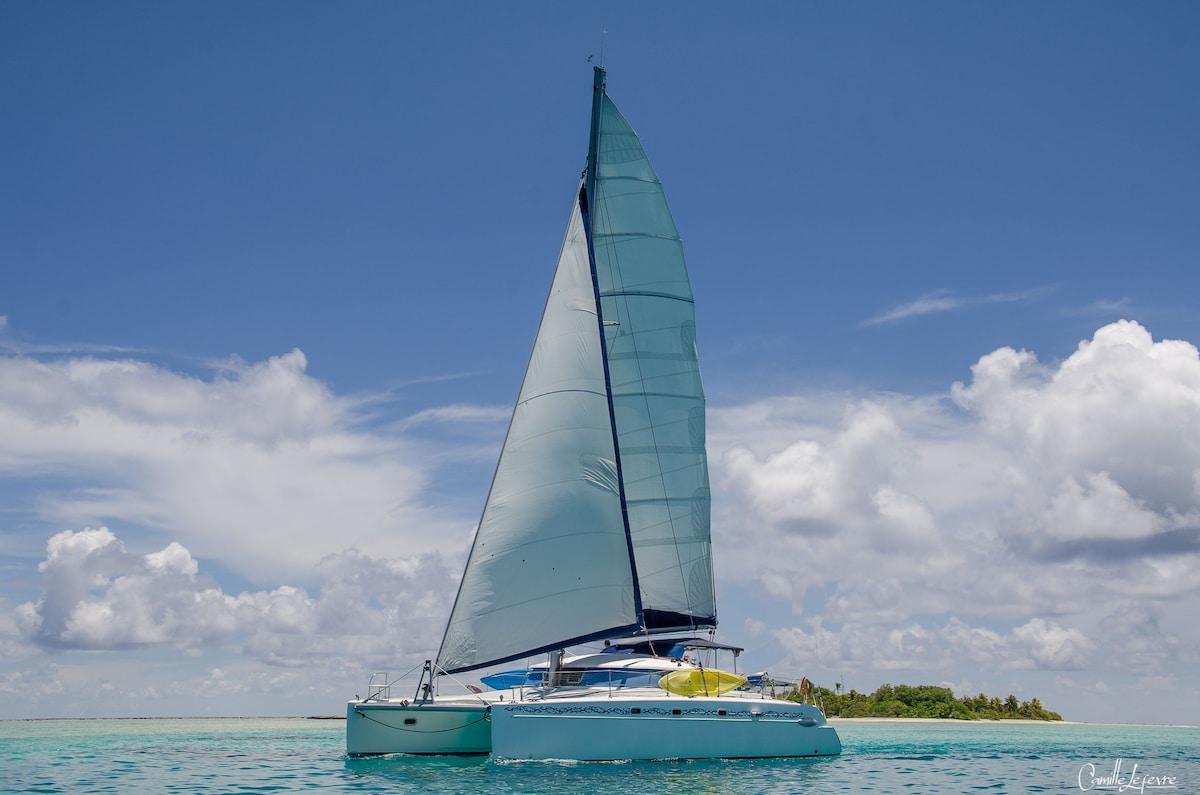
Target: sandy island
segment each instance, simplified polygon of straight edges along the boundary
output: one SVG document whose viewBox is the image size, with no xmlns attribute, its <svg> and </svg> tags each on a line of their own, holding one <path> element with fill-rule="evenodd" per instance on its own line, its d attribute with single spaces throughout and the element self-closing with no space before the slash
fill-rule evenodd
<svg viewBox="0 0 1200 795">
<path fill-rule="evenodd" d="M 831 724 L 844 723 L 866 723 L 877 722 L 900 723 L 943 723 L 958 724 L 981 723 L 1010 724 L 1078 725 L 1151 727 L 1196 729 L 1200 726 L 1181 724 L 1123 724 L 1093 723 L 1073 721 L 1049 721 L 1025 719 L 1000 719 L 996 720 L 984 719 L 965 720 L 950 718 L 906 718 L 884 717 L 828 717 L 827 721 Z"/>
<path fill-rule="evenodd" d="M 827 719 L 830 723 L 839 722 L 882 722 L 905 723 L 941 723 L 962 724 L 973 723 L 1018 724 L 1086 725 L 1082 722 L 1064 721 L 1050 721 L 1027 719 L 1000 719 L 994 720 L 985 718 L 968 720 L 949 718 L 913 718 L 891 717 L 828 717 Z"/>
</svg>

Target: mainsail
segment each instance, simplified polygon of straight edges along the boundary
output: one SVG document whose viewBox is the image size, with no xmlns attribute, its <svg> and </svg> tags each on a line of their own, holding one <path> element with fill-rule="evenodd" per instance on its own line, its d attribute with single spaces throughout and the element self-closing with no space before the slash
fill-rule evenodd
<svg viewBox="0 0 1200 795">
<path fill-rule="evenodd" d="M 694 305 L 681 242 L 661 184 L 633 130 L 601 88 L 600 121 L 590 205 L 591 238 L 605 334 L 610 382 L 627 509 L 646 628 L 650 632 L 713 627 L 716 622 L 710 543 L 710 500 L 705 441 L 704 397 L 696 353 Z"/>
<path fill-rule="evenodd" d="M 437 660 L 437 668 L 449 672 L 469 670 L 583 642 L 626 634 L 716 627 L 709 526 L 710 503 L 704 432 L 704 399 L 696 355 L 694 308 L 680 240 L 660 184 L 635 134 L 605 92 L 603 68 L 596 68 L 587 174 L 574 204 L 549 296 L 494 478 Z"/>
</svg>

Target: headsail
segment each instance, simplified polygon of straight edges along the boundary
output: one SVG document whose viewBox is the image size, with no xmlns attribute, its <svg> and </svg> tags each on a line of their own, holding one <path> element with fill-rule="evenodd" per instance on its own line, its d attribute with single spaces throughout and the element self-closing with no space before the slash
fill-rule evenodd
<svg viewBox="0 0 1200 795">
<path fill-rule="evenodd" d="M 710 546 L 708 473 L 705 452 L 704 398 L 696 356 L 693 300 L 680 242 L 661 185 L 633 131 L 604 92 L 604 70 L 597 68 L 587 177 L 578 194 L 523 384 L 436 664 L 447 672 L 470 670 L 603 637 L 713 627 L 716 622 Z"/>
<path fill-rule="evenodd" d="M 451 672 L 473 669 L 584 641 L 632 632 L 641 626 L 633 589 L 633 576 L 618 492 L 614 449 L 592 280 L 579 202 L 575 202 L 554 280 L 490 491 L 437 660 L 438 668 Z"/>
</svg>

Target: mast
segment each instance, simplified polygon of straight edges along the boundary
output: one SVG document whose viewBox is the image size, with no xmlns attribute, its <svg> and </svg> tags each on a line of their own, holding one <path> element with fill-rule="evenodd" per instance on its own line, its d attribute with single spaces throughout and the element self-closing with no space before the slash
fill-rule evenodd
<svg viewBox="0 0 1200 795">
<path fill-rule="evenodd" d="M 592 225 L 592 202 L 596 195 L 596 189 L 602 116 L 606 86 L 604 66 L 594 66 L 593 98 L 586 172 L 579 202 L 586 236 L 589 265 L 594 294 L 598 332 L 603 364 L 603 370 L 613 444 L 614 458 L 624 535 L 626 540 L 633 582 L 633 595 L 636 617 L 644 631 L 646 624 L 628 509 L 615 408 L 612 395 L 612 383 L 599 281 L 598 277 Z"/>
<path fill-rule="evenodd" d="M 598 154 L 601 120 L 606 83 L 604 66 L 594 66 L 593 98 L 586 174 L 584 188 L 586 197 L 590 201 L 595 195 Z M 588 231 L 589 251 L 592 238 L 590 224 L 588 224 Z M 595 260 L 592 256 L 593 274 L 595 269 Z M 585 203 L 585 212 L 589 209 Z"/>
</svg>

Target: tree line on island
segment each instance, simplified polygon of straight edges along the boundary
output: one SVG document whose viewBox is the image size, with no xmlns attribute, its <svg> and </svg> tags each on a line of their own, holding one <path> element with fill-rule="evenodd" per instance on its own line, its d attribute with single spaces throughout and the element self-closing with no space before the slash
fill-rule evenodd
<svg viewBox="0 0 1200 795">
<path fill-rule="evenodd" d="M 827 716 L 836 717 L 943 718 L 969 720 L 1019 719 L 1049 721 L 1063 721 L 1061 714 L 1045 709 L 1036 697 L 1020 703 L 1012 693 L 1005 699 L 985 695 L 956 697 L 948 687 L 882 684 L 873 694 L 862 694 L 854 690 L 843 692 L 839 682 L 833 691 L 823 687 L 814 688 L 817 698 Z M 804 696 L 798 688 L 784 695 L 788 700 L 803 701 Z"/>
</svg>

